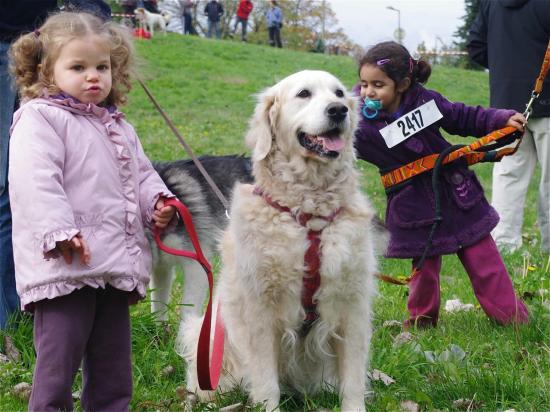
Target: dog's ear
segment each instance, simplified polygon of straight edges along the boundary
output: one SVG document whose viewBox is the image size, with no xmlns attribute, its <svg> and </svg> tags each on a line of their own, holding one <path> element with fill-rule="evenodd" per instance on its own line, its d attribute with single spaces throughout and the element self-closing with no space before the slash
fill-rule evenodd
<svg viewBox="0 0 550 412">
<path fill-rule="evenodd" d="M 278 114 L 278 107 L 277 88 L 271 87 L 258 96 L 258 102 L 256 106 L 254 114 L 249 124 L 249 129 L 245 138 L 246 145 L 253 150 L 253 161 L 259 161 L 265 158 L 269 153 L 271 149 L 274 136 L 273 130 L 274 130 Z"/>
</svg>

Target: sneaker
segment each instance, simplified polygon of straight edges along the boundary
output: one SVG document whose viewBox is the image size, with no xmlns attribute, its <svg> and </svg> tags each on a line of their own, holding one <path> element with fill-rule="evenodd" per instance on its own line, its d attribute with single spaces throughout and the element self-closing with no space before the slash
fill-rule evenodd
<svg viewBox="0 0 550 412">
<path fill-rule="evenodd" d="M 425 329 L 434 328 L 437 326 L 437 321 L 438 320 L 427 317 L 418 317 L 420 318 L 412 319 L 408 319 L 403 322 L 403 329 L 405 330 L 409 330 L 413 328 L 421 329 Z"/>
</svg>

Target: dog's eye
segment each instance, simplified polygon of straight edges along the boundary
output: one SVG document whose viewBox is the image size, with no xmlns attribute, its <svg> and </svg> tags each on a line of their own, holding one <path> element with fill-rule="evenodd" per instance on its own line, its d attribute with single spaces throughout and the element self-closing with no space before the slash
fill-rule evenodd
<svg viewBox="0 0 550 412">
<path fill-rule="evenodd" d="M 311 92 L 309 90 L 305 89 L 302 89 L 297 95 L 297 97 L 303 98 L 307 98 L 311 96 Z"/>
<path fill-rule="evenodd" d="M 335 94 L 336 96 L 342 98 L 340 97 L 344 97 L 344 93 L 341 89 L 337 89 L 335 92 Z"/>
</svg>

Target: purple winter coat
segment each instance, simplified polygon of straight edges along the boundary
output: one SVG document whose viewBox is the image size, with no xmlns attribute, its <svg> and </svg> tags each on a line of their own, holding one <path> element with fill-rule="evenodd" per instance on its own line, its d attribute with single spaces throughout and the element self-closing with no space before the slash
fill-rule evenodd
<svg viewBox="0 0 550 412">
<path fill-rule="evenodd" d="M 416 84 L 404 94 L 397 116 L 381 111 L 375 119 L 361 118 L 357 132 L 355 145 L 359 158 L 377 166 L 382 174 L 427 155 L 441 152 L 450 145 L 438 130 L 442 128 L 451 134 L 480 137 L 504 126 L 514 111 L 467 106 L 462 103 L 451 103 L 438 93 Z M 460 248 L 474 244 L 490 233 L 499 220 L 497 213 L 487 202 L 480 184 L 473 171 L 469 170 L 465 162 L 460 160 L 442 168 L 441 173 L 440 197 L 443 220 L 436 230 L 428 256 L 454 253 Z M 386 225 L 391 235 L 386 257 L 411 258 L 422 256 L 435 215 L 434 196 L 432 188 L 432 172 L 426 172 L 411 179 L 401 188 L 389 194 L 387 198 Z M 440 120 L 413 135 L 403 142 L 389 149 L 379 131 L 396 118 L 433 99 L 443 116 Z"/>
</svg>

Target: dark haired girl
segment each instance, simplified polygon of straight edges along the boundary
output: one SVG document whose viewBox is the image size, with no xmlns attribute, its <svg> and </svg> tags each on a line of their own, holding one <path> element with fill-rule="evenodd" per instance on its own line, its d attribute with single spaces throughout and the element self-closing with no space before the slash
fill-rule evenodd
<svg viewBox="0 0 550 412">
<path fill-rule="evenodd" d="M 486 200 L 481 186 L 475 175 L 464 162 L 458 161 L 443 168 L 438 182 L 442 220 L 434 232 L 431 245 L 425 254 L 426 244 L 436 216 L 431 172 L 422 173 L 409 180 L 402 186 L 389 192 L 387 199 L 386 225 L 392 236 L 385 256 L 396 258 L 411 258 L 413 267 L 416 271 L 409 284 L 408 308 L 410 316 L 404 325 L 433 326 L 437 324 L 440 302 L 439 276 L 441 265 L 441 254 L 457 254 L 470 278 L 477 299 L 488 316 L 501 324 L 528 322 L 528 312 L 523 302 L 516 297 L 510 277 L 490 233 L 498 221 L 498 215 Z M 386 173 L 427 155 L 440 153 L 450 146 L 440 133 L 440 127 L 452 134 L 480 137 L 505 126 L 511 126 L 523 131 L 524 116 L 512 110 L 487 109 L 450 102 L 438 93 L 423 87 L 432 72 L 428 62 L 413 59 L 405 47 L 395 42 L 384 42 L 373 46 L 359 62 L 360 89 L 362 116 L 356 138 L 358 157 L 377 166 L 382 174 Z M 427 257 L 420 263 L 424 253 Z"/>
</svg>

